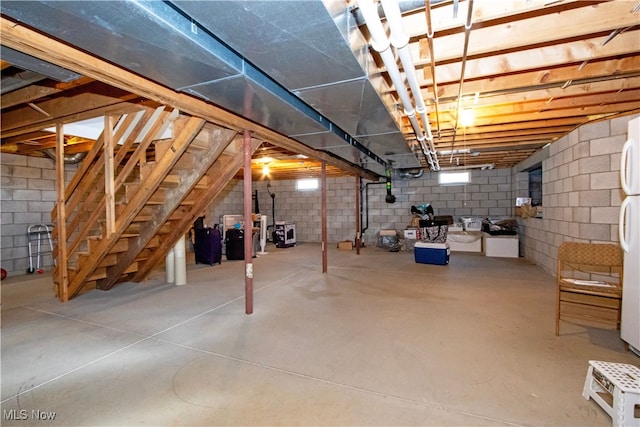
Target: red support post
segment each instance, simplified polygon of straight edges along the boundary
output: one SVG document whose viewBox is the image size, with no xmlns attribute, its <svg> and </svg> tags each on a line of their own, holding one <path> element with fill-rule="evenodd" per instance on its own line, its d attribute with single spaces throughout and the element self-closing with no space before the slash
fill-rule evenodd
<svg viewBox="0 0 640 427">
<path fill-rule="evenodd" d="M 360 253 L 361 239 L 360 232 L 361 234 L 360 213 L 360 177 L 356 175 L 355 180 L 355 194 L 356 192 L 355 201 L 356 207 L 355 211 L 356 221 L 356 234 L 355 238 L 356 254 L 359 255 Z"/>
<path fill-rule="evenodd" d="M 253 276 L 252 247 L 253 241 L 252 236 L 253 232 L 252 209 L 252 184 L 251 161 L 251 134 L 249 130 L 244 130 L 243 138 L 244 164 L 243 178 L 244 182 L 244 249 L 245 271 L 245 314 L 253 314 Z"/>
<path fill-rule="evenodd" d="M 326 161 L 322 160 L 321 179 L 321 205 L 322 239 L 322 272 L 325 273 L 327 272 L 327 220 L 326 181 Z"/>
</svg>

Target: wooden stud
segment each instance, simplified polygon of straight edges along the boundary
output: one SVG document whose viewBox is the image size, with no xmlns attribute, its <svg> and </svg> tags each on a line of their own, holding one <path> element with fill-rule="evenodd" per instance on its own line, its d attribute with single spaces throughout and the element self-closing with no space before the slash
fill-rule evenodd
<svg viewBox="0 0 640 427">
<path fill-rule="evenodd" d="M 56 139 L 57 143 L 56 150 L 56 188 L 57 200 L 56 204 L 57 212 L 56 224 L 57 234 L 57 259 L 56 274 L 58 298 L 63 302 L 67 302 L 69 298 L 68 285 L 69 285 L 66 220 L 65 199 L 64 201 L 65 187 L 64 145 L 64 131 L 63 124 L 56 124 Z"/>
<path fill-rule="evenodd" d="M 105 229 L 105 237 L 110 237 L 115 231 L 115 223 L 116 219 L 115 208 L 115 187 L 114 182 L 115 178 L 114 157 L 114 134 L 113 136 L 115 122 L 113 116 L 108 115 L 104 117 L 104 168 L 105 190 L 105 214 L 106 218 Z"/>
</svg>

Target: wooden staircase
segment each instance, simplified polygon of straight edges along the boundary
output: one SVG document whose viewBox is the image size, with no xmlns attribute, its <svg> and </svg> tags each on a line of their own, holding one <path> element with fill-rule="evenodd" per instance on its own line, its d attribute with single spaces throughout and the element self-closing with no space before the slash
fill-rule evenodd
<svg viewBox="0 0 640 427">
<path fill-rule="evenodd" d="M 243 165 L 243 139 L 237 132 L 215 126 L 200 118 L 180 115 L 166 106 L 154 109 L 148 108 L 122 116 L 105 116 L 105 130 L 82 162 L 53 211 L 56 267 L 53 273 L 57 296 L 64 302 L 89 289 L 107 290 L 124 281 L 143 281 L 156 265 L 164 261 L 166 255 L 181 237 L 188 232 L 194 222 Z M 252 140 L 252 153 L 260 144 Z"/>
</svg>

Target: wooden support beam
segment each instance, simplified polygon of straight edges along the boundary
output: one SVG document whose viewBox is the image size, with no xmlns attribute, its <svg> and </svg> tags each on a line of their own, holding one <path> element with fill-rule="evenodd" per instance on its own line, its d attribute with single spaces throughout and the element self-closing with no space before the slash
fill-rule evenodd
<svg viewBox="0 0 640 427">
<path fill-rule="evenodd" d="M 115 122 L 113 116 L 107 114 L 104 118 L 104 168 L 105 190 L 105 213 L 106 217 L 105 230 L 105 237 L 111 236 L 115 231 L 115 187 L 114 182 L 115 178 L 114 159 L 114 134 L 113 136 Z"/>
<path fill-rule="evenodd" d="M 18 107 L 2 113 L 1 129 L 3 138 L 43 129 L 54 125 L 58 122 L 68 123 L 101 116 L 109 113 L 114 114 L 112 110 L 126 106 L 133 109 L 136 103 L 141 100 L 140 96 L 119 88 L 112 87 L 99 82 L 94 82 L 79 90 L 79 94 L 71 91 L 63 96 L 51 99 L 42 99 L 36 106 L 50 115 L 49 117 L 29 107 Z"/>
<path fill-rule="evenodd" d="M 63 125 L 60 123 L 56 125 L 56 139 L 57 143 L 56 150 L 56 188 L 57 200 L 56 202 L 57 214 L 55 226 L 57 230 L 57 264 L 55 280 L 57 284 L 57 296 L 63 302 L 67 302 L 69 298 L 68 285 L 69 287 L 67 241 L 65 200 L 64 196 L 65 192 L 64 137 Z"/>
<path fill-rule="evenodd" d="M 574 41 L 568 41 L 560 46 L 552 46 L 544 48 L 537 47 L 485 57 L 467 59 L 465 74 L 476 80 L 482 76 L 501 75 L 538 69 L 542 63 L 546 68 L 556 66 L 564 66 L 568 63 L 572 63 L 633 54 L 638 51 L 638 35 L 636 31 L 630 31 L 620 34 L 604 46 L 601 46 L 602 37 L 597 37 L 590 39 Z M 436 77 L 439 87 L 441 82 L 454 81 L 460 76 L 461 62 L 449 62 L 436 66 Z M 431 82 L 431 70 L 425 67 L 423 75 L 426 81 Z"/>
<path fill-rule="evenodd" d="M 65 91 L 88 84 L 94 81 L 93 79 L 82 77 L 70 82 L 58 82 L 48 85 L 37 83 L 21 89 L 2 95 L 2 108 L 4 109 L 25 103 L 32 102 L 38 99 Z"/>
<path fill-rule="evenodd" d="M 616 29 L 638 25 L 638 15 L 633 13 L 633 2 L 621 1 L 608 1 L 589 7 L 582 7 L 553 14 L 549 14 L 540 20 L 538 16 L 491 25 L 482 25 L 474 26 L 469 42 L 468 53 L 469 57 L 479 57 L 501 51 L 513 51 L 516 46 L 538 46 L 584 36 L 586 30 L 591 34 L 610 32 Z M 459 59 L 461 55 L 464 42 L 464 32 L 459 32 L 434 38 L 434 57 L 441 61 L 449 61 Z M 557 56 L 564 56 L 567 61 L 577 59 L 567 57 L 564 48 L 559 45 L 553 45 L 551 49 Z M 640 41 L 636 38 L 629 47 L 633 49 L 640 47 Z M 598 50 L 602 41 L 591 48 Z M 415 51 L 413 57 L 418 58 L 419 52 Z M 411 47 L 417 50 L 417 45 Z"/>
</svg>

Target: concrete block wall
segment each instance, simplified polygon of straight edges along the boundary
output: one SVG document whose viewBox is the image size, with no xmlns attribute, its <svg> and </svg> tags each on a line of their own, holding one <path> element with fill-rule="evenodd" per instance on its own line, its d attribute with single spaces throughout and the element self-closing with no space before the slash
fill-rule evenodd
<svg viewBox="0 0 640 427">
<path fill-rule="evenodd" d="M 30 225 L 41 224 L 51 224 L 51 212 L 55 205 L 56 197 L 55 184 L 56 174 L 54 161 L 48 158 L 40 158 L 10 154 L 1 154 L 0 165 L 1 189 L 0 193 L 1 211 L 0 224 L 1 246 L 1 265 L 10 275 L 27 273 L 29 265 L 27 229 Z M 40 265 L 45 269 L 52 269 L 53 263 L 47 240 L 42 252 Z M 76 170 L 77 165 L 65 165 L 66 182 L 69 182 Z M 36 240 L 31 244 L 35 252 Z M 36 265 L 36 259 L 34 255 L 33 260 L 34 269 Z"/>
<path fill-rule="evenodd" d="M 375 234 L 382 229 L 404 230 L 411 222 L 410 206 L 429 202 L 434 208 L 436 215 L 452 215 L 457 221 L 461 216 L 490 217 L 511 217 L 514 203 L 510 170 L 472 170 L 472 183 L 466 185 L 450 186 L 439 186 L 437 173 L 425 172 L 421 178 L 392 179 L 392 193 L 397 199 L 393 205 L 385 202 L 386 188 L 384 184 L 369 184 L 368 189 L 368 229 L 365 234 L 365 244 L 375 244 Z M 317 242 L 321 240 L 321 190 L 307 191 L 297 191 L 293 180 L 271 182 L 272 192 L 276 194 L 276 220 L 289 220 L 296 223 L 297 241 Z M 328 241 L 354 240 L 355 235 L 356 208 L 355 204 L 356 177 L 327 178 L 327 215 Z M 266 191 L 266 182 L 260 181 L 253 184 L 258 190 L 261 212 L 271 216 L 271 199 Z M 363 205 L 365 201 L 366 185 L 369 181 L 363 181 Z M 366 215 L 361 226 L 363 230 L 367 225 Z"/>
<path fill-rule="evenodd" d="M 543 219 L 529 218 L 521 221 L 521 240 L 523 255 L 541 266 L 550 273 L 555 275 L 558 246 L 564 241 L 607 242 L 618 242 L 618 211 L 624 196 L 621 189 L 619 175 L 621 151 L 627 136 L 627 122 L 639 115 L 633 115 L 586 124 L 555 142 L 549 148 L 549 157 L 543 161 Z"/>
<path fill-rule="evenodd" d="M 579 128 L 526 161 L 522 165 L 543 162 L 543 219 L 529 218 L 520 221 L 521 254 L 554 275 L 557 248 L 563 240 L 617 242 L 617 213 L 623 197 L 619 181 L 619 164 L 622 145 L 626 139 L 627 123 L 638 114 L 589 124 Z M 367 245 L 374 243 L 375 233 L 381 229 L 403 230 L 411 221 L 410 206 L 430 202 L 438 215 L 452 215 L 456 220 L 463 216 L 488 217 L 508 217 L 513 216 L 515 197 L 528 197 L 527 188 L 528 176 L 521 166 L 510 170 L 472 170 L 472 183 L 462 186 L 438 186 L 437 173 L 425 172 L 420 178 L 394 179 L 392 189 L 397 202 L 389 205 L 385 201 L 386 190 L 384 185 L 369 185 Z M 51 159 L 4 154 L 0 157 L 1 175 L 1 266 L 11 274 L 25 274 L 29 265 L 26 230 L 30 224 L 51 223 L 50 214 L 56 200 L 54 163 Z M 272 191 L 275 195 L 276 220 L 290 220 L 296 222 L 298 241 L 317 242 L 321 240 L 321 190 L 302 192 L 295 190 L 295 181 L 271 181 Z M 355 238 L 355 177 L 327 178 L 328 238 L 331 242 Z M 205 211 L 205 222 L 210 225 L 218 223 L 223 214 L 241 214 L 243 210 L 243 186 L 241 180 L 233 179 Z M 267 181 L 258 181 L 253 184 L 258 193 L 261 213 L 271 216 L 271 198 L 266 190 Z M 77 167 L 66 164 L 66 181 L 70 180 Z M 50 255 L 44 255 L 42 265 L 50 267 L 52 263 Z"/>
<path fill-rule="evenodd" d="M 219 224 L 222 223 L 222 215 L 242 215 L 244 211 L 244 194 L 243 181 L 238 179 L 232 179 L 225 187 L 215 200 L 211 203 L 204 213 L 205 217 L 205 224 L 211 227 L 215 224 Z"/>
</svg>

